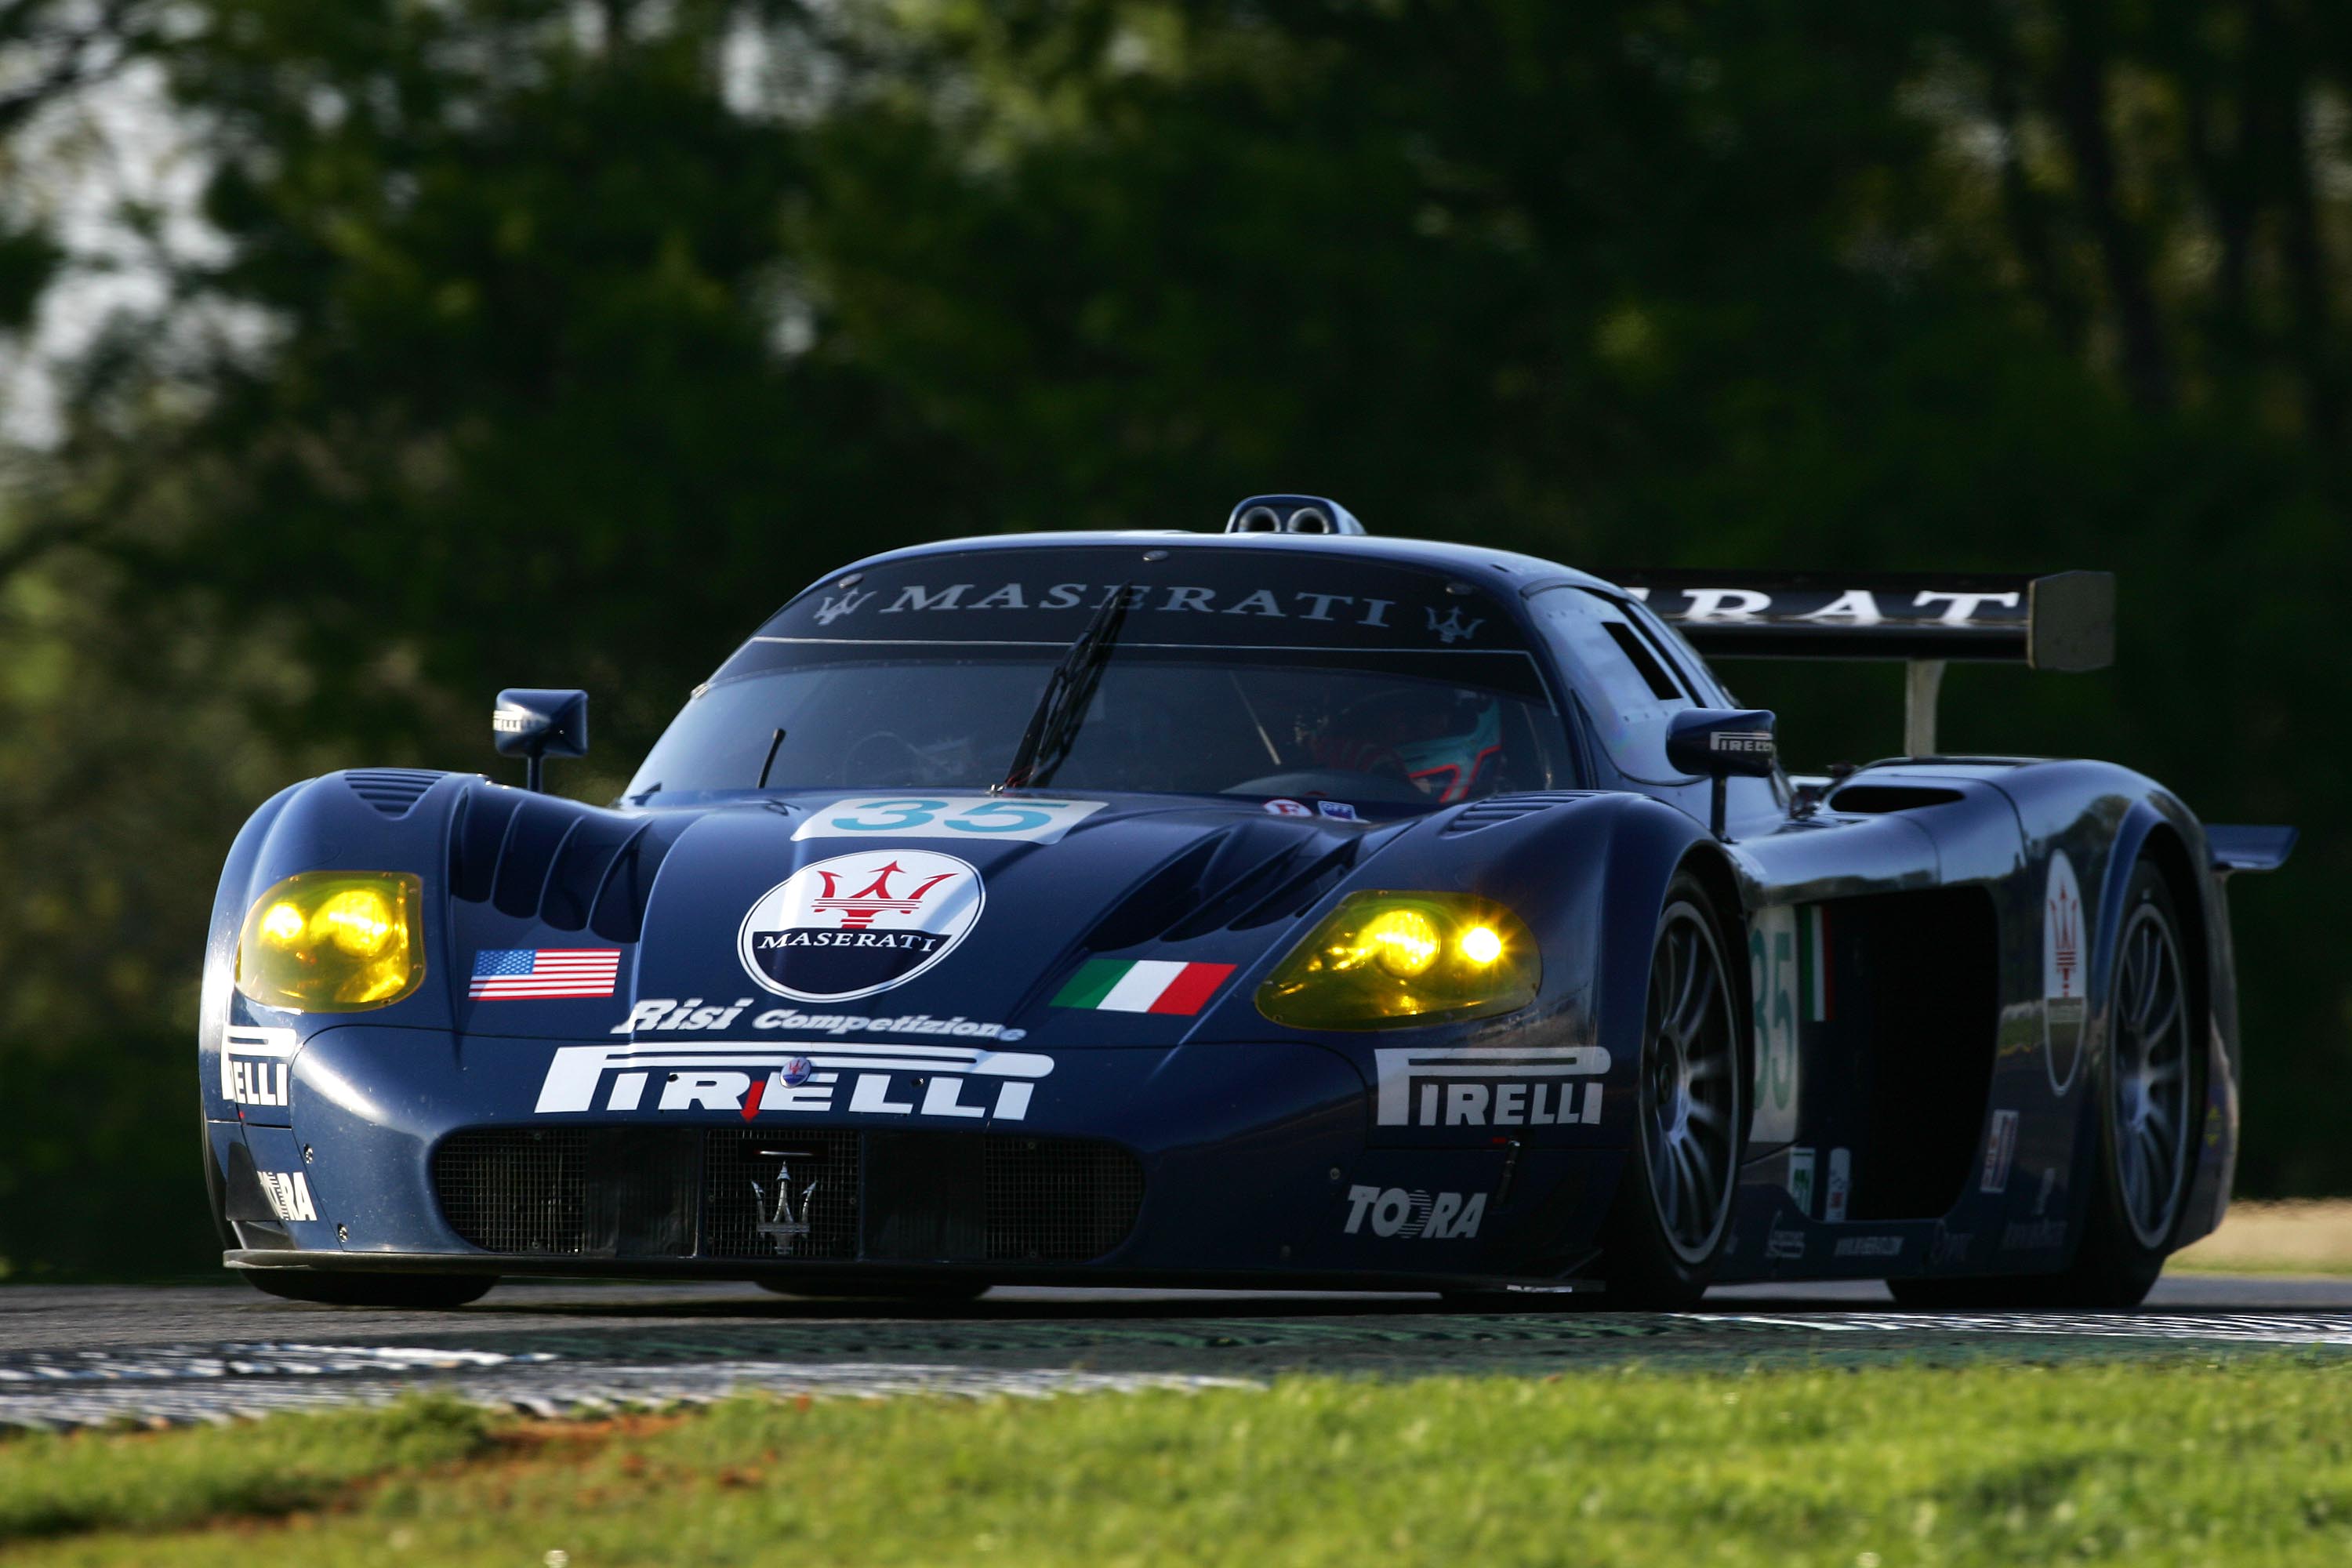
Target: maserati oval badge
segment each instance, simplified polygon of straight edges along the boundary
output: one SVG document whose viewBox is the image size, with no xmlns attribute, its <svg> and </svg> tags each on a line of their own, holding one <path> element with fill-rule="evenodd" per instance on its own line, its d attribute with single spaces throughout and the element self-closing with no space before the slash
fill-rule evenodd
<svg viewBox="0 0 2352 1568">
<path fill-rule="evenodd" d="M 2073 1085 L 2081 1058 L 2087 1014 L 2084 906 L 2074 870 L 2063 851 L 2052 851 L 2046 888 L 2043 930 L 2044 1058 L 2052 1089 L 2063 1098 Z"/>
<path fill-rule="evenodd" d="M 972 929 L 983 910 L 984 889 L 979 870 L 960 858 L 922 850 L 898 848 L 836 857 L 804 867 L 755 901 L 739 930 L 739 956 L 751 977 L 768 991 L 806 1002 L 840 1002 L 866 996 L 902 984 L 945 958 Z"/>
</svg>

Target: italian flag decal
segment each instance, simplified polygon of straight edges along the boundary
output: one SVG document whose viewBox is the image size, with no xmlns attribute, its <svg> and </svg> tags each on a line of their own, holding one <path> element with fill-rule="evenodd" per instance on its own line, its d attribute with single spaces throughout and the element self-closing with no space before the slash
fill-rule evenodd
<svg viewBox="0 0 2352 1568">
<path fill-rule="evenodd" d="M 1197 1014 L 1235 968 L 1234 964 L 1097 959 L 1087 961 L 1052 1002 L 1054 1006 L 1141 1013 L 1189 1016 Z"/>
<path fill-rule="evenodd" d="M 1829 1022 L 1832 1016 L 1825 912 L 1820 904 L 1801 907 L 1798 925 L 1800 952 L 1799 969 L 1801 1016 L 1806 1022 Z"/>
</svg>

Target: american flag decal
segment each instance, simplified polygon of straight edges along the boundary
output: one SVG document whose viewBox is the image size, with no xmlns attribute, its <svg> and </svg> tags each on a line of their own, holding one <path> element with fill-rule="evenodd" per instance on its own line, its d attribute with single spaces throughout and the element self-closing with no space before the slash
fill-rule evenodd
<svg viewBox="0 0 2352 1568">
<path fill-rule="evenodd" d="M 477 999 L 528 999 L 575 997 L 611 997 L 615 988 L 620 953 L 617 948 L 577 950 L 478 950 L 468 995 Z"/>
</svg>

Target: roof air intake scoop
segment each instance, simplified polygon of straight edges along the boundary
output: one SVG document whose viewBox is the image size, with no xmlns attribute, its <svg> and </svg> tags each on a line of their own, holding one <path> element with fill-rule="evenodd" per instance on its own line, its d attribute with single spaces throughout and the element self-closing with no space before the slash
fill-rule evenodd
<svg viewBox="0 0 2352 1568">
<path fill-rule="evenodd" d="M 1234 508 L 1224 529 L 1227 533 L 1282 533 L 1320 535 L 1342 534 L 1361 535 L 1368 531 L 1354 515 L 1337 502 L 1326 498 L 1299 495 L 1265 495 L 1248 498 Z"/>
</svg>

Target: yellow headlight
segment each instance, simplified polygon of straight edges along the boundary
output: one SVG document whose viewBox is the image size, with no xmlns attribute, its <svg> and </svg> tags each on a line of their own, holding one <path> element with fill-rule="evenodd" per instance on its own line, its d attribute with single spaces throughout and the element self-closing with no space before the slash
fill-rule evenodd
<svg viewBox="0 0 2352 1568">
<path fill-rule="evenodd" d="M 302 1011 L 343 1012 L 382 1007 L 413 994 L 424 978 L 421 879 L 412 874 L 378 872 L 313 872 L 290 877 L 269 889 L 249 911 L 241 932 L 236 963 L 237 990 L 262 1005 Z"/>
<path fill-rule="evenodd" d="M 308 923 L 300 909 L 291 902 L 280 901 L 269 906 L 261 918 L 260 932 L 280 947 L 289 945 L 299 940 L 306 930 Z"/>
<path fill-rule="evenodd" d="M 373 887 L 351 889 L 330 895 L 321 904 L 310 922 L 310 935 L 330 944 L 345 955 L 357 959 L 379 958 L 398 933 L 399 910 L 394 899 L 387 898 L 383 890 Z"/>
<path fill-rule="evenodd" d="M 1424 973 L 1438 958 L 1441 943 L 1435 924 L 1422 911 L 1410 908 L 1391 908 L 1376 915 L 1362 927 L 1361 942 L 1374 963 L 1396 977 L 1409 979 Z"/>
<path fill-rule="evenodd" d="M 1521 921 L 1497 904 L 1462 894 L 1370 891 L 1351 895 L 1285 959 L 1257 993 L 1258 1007 L 1270 1020 L 1297 1028 L 1374 1030 L 1509 1013 L 1534 1001 L 1540 984 L 1540 965 L 1534 942 Z"/>
</svg>

